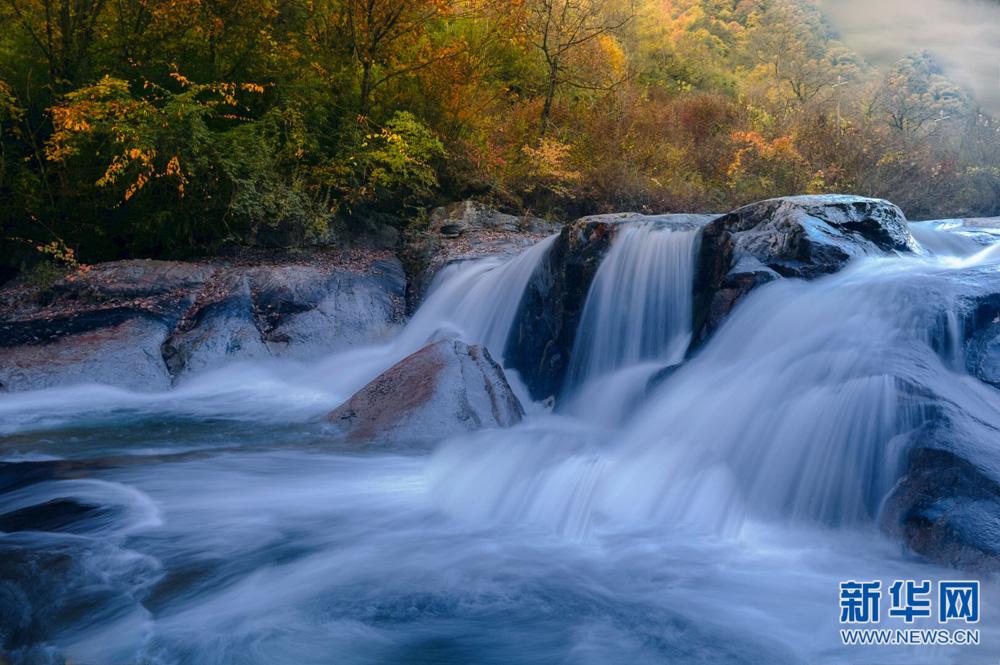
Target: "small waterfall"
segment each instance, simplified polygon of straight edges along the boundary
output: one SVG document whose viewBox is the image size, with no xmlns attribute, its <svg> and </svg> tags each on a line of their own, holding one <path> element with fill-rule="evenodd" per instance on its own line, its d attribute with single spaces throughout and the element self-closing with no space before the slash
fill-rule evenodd
<svg viewBox="0 0 1000 665">
<path fill-rule="evenodd" d="M 654 522 L 691 525 L 715 533 L 739 534 L 745 519 L 813 523 L 835 526 L 870 524 L 898 475 L 905 443 L 926 417 L 926 407 L 938 399 L 964 406 L 985 422 L 998 422 L 999 413 L 981 393 L 991 390 L 965 378 L 960 349 L 953 345 L 956 301 L 970 283 L 963 268 L 950 261 L 917 258 L 864 260 L 840 273 L 817 281 L 781 280 L 755 291 L 737 308 L 699 355 L 669 375 L 651 396 L 633 395 L 633 414 L 627 419 L 594 418 L 610 405 L 621 410 L 627 377 L 633 388 L 642 362 L 587 382 L 563 418 L 605 426 L 605 442 L 550 461 L 542 453 L 519 450 L 514 444 L 525 439 L 525 432 L 496 433 L 480 451 L 494 477 L 490 484 L 476 483 L 477 500 L 449 495 L 449 505 L 480 511 L 479 516 L 507 518 L 519 511 L 536 523 L 556 525 L 565 533 L 582 537 L 592 525 Z M 447 451 L 441 453 L 442 476 L 453 479 L 464 473 Z M 515 486 L 527 493 L 516 500 L 504 493 Z M 981 252 L 979 260 L 996 264 L 997 257 Z M 566 421 L 555 419 L 550 426 L 564 432 Z"/>
<path fill-rule="evenodd" d="M 502 353 L 524 291 L 533 273 L 556 239 L 557 234 L 545 239 L 513 258 L 493 258 L 459 262 L 446 267 L 435 278 L 425 302 L 420 307 L 399 339 L 399 344 L 414 351 L 428 341 L 447 334 L 459 335 L 467 343 L 485 345 L 496 360 L 502 364 Z"/>
<path fill-rule="evenodd" d="M 682 360 L 690 342 L 691 334 L 693 278 L 699 229 L 679 228 L 652 223 L 631 224 L 620 230 L 610 251 L 598 270 L 588 295 L 574 347 L 568 375 L 570 386 L 578 387 L 590 380 L 645 361 L 665 365 L 676 364 Z"/>
</svg>

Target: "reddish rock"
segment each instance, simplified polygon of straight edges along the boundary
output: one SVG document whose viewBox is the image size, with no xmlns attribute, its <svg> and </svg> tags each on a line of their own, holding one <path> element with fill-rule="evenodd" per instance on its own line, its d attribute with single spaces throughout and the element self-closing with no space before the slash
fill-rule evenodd
<svg viewBox="0 0 1000 665">
<path fill-rule="evenodd" d="M 394 443 L 411 444 L 439 440 L 458 434 L 485 428 L 508 427 L 523 419 L 523 408 L 511 389 L 502 370 L 493 360 L 485 348 L 454 340 L 443 340 L 425 347 L 404 359 L 373 380 L 327 417 L 344 439 L 356 443 Z"/>
</svg>

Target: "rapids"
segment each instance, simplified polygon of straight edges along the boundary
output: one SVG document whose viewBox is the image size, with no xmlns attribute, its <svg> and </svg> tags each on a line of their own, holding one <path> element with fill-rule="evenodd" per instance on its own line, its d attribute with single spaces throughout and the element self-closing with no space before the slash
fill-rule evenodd
<svg viewBox="0 0 1000 665">
<path fill-rule="evenodd" d="M 880 502 L 898 477 L 902 440 L 922 416 L 908 399 L 914 386 L 965 405 L 972 417 L 1000 424 L 1000 396 L 964 372 L 954 303 L 969 285 L 968 270 L 1000 270 L 1000 253 L 956 236 L 947 225 L 919 227 L 927 256 L 858 261 L 839 274 L 811 282 L 784 279 L 759 289 L 737 308 L 707 345 L 682 364 L 691 336 L 691 284 L 699 232 L 640 225 L 623 228 L 593 283 L 572 358 L 566 402 L 554 410 L 525 401 L 529 418 L 511 430 L 486 431 L 442 442 L 428 454 L 331 446 L 319 418 L 389 366 L 432 339 L 454 335 L 490 348 L 499 361 L 523 290 L 551 239 L 514 258 L 464 262 L 441 272 L 423 306 L 391 343 L 302 362 L 239 364 L 196 377 L 164 394 L 141 394 L 97 385 L 0 395 L 0 637 L 15 645 L 9 661 L 95 664 L 530 663 L 829 664 L 873 662 L 873 651 L 840 645 L 836 585 L 846 579 L 950 579 L 957 573 L 917 560 L 875 527 Z M 986 579 L 980 647 L 879 647 L 877 661 L 885 664 L 996 663 L 1000 655 L 1000 602 Z"/>
</svg>

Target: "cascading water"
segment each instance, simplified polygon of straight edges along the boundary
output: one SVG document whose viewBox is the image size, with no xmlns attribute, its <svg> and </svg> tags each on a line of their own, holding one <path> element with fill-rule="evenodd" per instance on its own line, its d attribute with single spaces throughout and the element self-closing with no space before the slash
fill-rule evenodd
<svg viewBox="0 0 1000 665">
<path fill-rule="evenodd" d="M 573 385 L 581 385 L 589 379 L 645 360 L 674 365 L 682 360 L 691 340 L 692 288 L 698 229 L 678 229 L 653 223 L 629 224 L 619 232 L 610 251 L 597 272 L 584 308 L 568 375 Z"/>
<path fill-rule="evenodd" d="M 534 271 L 557 237 L 553 235 L 511 259 L 500 258 L 463 262 L 446 267 L 435 279 L 427 298 L 405 330 L 399 340 L 412 351 L 442 332 L 451 332 L 470 342 L 485 345 L 497 360 L 501 360 L 504 347 L 524 290 Z"/>
<path fill-rule="evenodd" d="M 511 260 L 470 261 L 447 268 L 408 327 L 389 345 L 337 354 L 311 366 L 229 367 L 158 396 L 84 386 L 1 397 L 0 414 L 0 634 L 11 662 L 150 663 L 496 663 L 867 664 L 873 652 L 839 645 L 836 585 L 842 579 L 944 579 L 956 573 L 905 557 L 873 527 L 873 516 L 896 476 L 901 445 L 930 398 L 958 404 L 976 421 L 1000 424 L 998 392 L 965 375 L 954 303 L 969 287 L 969 270 L 1000 270 L 997 252 L 950 243 L 947 228 L 928 228 L 938 256 L 861 261 L 837 275 L 812 282 L 784 280 L 760 288 L 743 302 L 696 357 L 674 370 L 648 397 L 649 370 L 679 361 L 689 333 L 690 305 L 682 291 L 692 272 L 696 232 L 639 225 L 623 229 L 594 282 L 574 356 L 575 398 L 571 408 L 550 414 L 538 407 L 520 427 L 453 438 L 427 456 L 332 448 L 316 417 L 407 353 L 444 334 L 501 351 L 524 287 L 551 240 Z M 895 665 L 996 663 L 1000 606 L 985 594 L 982 647 L 879 648 L 879 662 Z"/>
<path fill-rule="evenodd" d="M 576 399 L 569 409 L 593 420 L 608 423 L 621 418 L 640 398 L 646 382 L 653 373 L 682 361 L 691 341 L 693 280 L 699 230 L 689 224 L 676 225 L 658 222 L 641 222 L 624 225 L 618 232 L 611 248 L 596 274 L 585 303 L 567 375 L 568 390 Z"/>
</svg>

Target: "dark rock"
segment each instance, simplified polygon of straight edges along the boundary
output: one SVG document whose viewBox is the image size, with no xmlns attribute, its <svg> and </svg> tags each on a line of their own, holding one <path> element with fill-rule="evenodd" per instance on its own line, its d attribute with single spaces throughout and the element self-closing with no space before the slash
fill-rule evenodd
<svg viewBox="0 0 1000 665">
<path fill-rule="evenodd" d="M 659 224 L 685 230 L 702 226 L 713 217 L 702 215 L 670 215 L 648 216 L 631 213 L 585 217 L 565 226 L 527 286 L 504 354 L 506 365 L 517 370 L 527 386 L 532 398 L 541 400 L 558 395 L 562 387 L 583 309 L 592 282 L 619 229 L 629 223 Z"/>
<path fill-rule="evenodd" d="M 889 534 L 899 538 L 913 551 L 935 562 L 961 569 L 1000 569 L 1000 483 L 973 464 L 952 452 L 938 448 L 916 447 L 907 457 L 906 472 L 885 501 L 881 519 L 883 527 Z"/>
<path fill-rule="evenodd" d="M 437 440 L 486 427 L 508 427 L 520 421 L 524 414 L 521 404 L 513 393 L 502 370 L 493 360 L 486 349 L 454 340 L 443 340 L 423 348 L 393 366 L 328 415 L 327 419 L 335 425 L 338 435 L 353 443 L 382 443 L 411 444 Z"/>
<path fill-rule="evenodd" d="M 983 274 L 976 277 L 977 283 L 984 286 L 994 282 L 994 288 L 983 293 L 963 300 L 961 325 L 964 335 L 964 354 L 967 370 L 971 375 L 988 384 L 1000 389 L 1000 285 L 992 274 Z"/>
<path fill-rule="evenodd" d="M 706 340 L 738 302 L 755 288 L 780 277 L 812 279 L 837 272 L 853 258 L 922 251 L 910 233 L 903 213 L 896 206 L 886 201 L 852 196 L 829 195 L 779 198 L 751 204 L 721 217 L 705 226 L 701 240 L 698 269 L 695 278 L 693 347 Z"/>
</svg>

